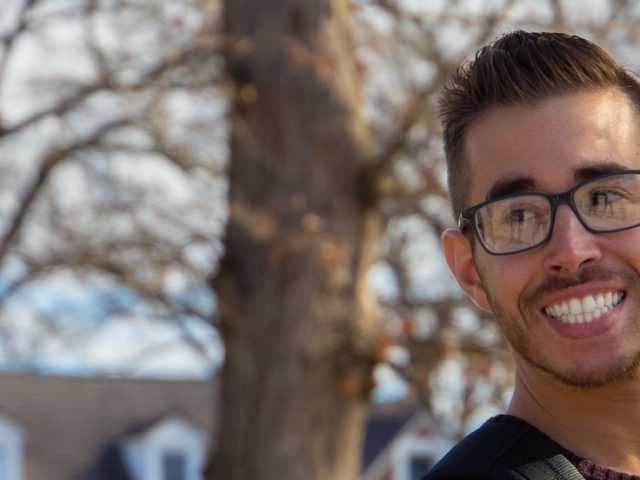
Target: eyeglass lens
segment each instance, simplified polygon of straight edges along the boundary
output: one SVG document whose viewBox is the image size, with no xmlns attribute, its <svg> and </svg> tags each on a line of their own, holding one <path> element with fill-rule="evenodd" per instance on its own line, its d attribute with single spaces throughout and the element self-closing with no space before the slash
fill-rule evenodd
<svg viewBox="0 0 640 480">
<path fill-rule="evenodd" d="M 475 220 L 480 239 L 488 250 L 494 253 L 513 253 L 534 247 L 546 240 L 552 227 L 552 207 L 550 198 L 543 194 L 533 193 L 498 199 L 476 210 Z M 640 173 L 627 173 L 602 177 L 582 184 L 573 192 L 572 201 L 582 223 L 590 230 L 596 232 L 604 232 L 624 229 L 640 224 Z"/>
</svg>

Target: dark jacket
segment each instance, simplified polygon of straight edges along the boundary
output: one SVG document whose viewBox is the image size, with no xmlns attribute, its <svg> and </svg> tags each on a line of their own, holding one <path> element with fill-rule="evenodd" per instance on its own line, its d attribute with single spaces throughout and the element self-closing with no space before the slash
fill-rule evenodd
<svg viewBox="0 0 640 480">
<path fill-rule="evenodd" d="M 566 458 L 567 451 L 540 431 L 523 421 L 492 422 L 490 421 L 464 439 L 430 470 L 422 480 L 585 480 L 571 462 Z"/>
</svg>

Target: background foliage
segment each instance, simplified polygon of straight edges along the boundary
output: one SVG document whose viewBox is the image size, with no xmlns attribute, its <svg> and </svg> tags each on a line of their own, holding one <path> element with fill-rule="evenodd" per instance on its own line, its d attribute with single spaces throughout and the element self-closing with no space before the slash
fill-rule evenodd
<svg viewBox="0 0 640 480">
<path fill-rule="evenodd" d="M 210 283 L 223 253 L 221 239 L 227 213 L 228 109 L 229 85 L 223 74 L 222 56 L 227 40 L 220 32 L 221 5 L 215 0 L 9 0 L 3 6 L 0 21 L 0 359 L 5 368 L 15 370 L 96 371 L 131 374 L 166 368 L 179 361 L 192 371 L 212 372 L 221 361 L 223 349 L 218 339 L 216 297 Z M 380 205 L 386 233 L 369 281 L 379 299 L 386 336 L 380 354 L 384 361 L 376 373 L 380 387 L 373 393 L 379 401 L 414 391 L 454 432 L 461 433 L 491 412 L 502 408 L 509 392 L 511 367 L 505 347 L 493 322 L 474 311 L 455 287 L 440 258 L 438 234 L 452 223 L 448 209 L 439 127 L 436 112 L 437 95 L 449 71 L 483 43 L 512 28 L 576 32 L 604 45 L 633 70 L 639 69 L 636 47 L 640 31 L 640 7 L 637 2 L 620 0 L 578 1 L 481 0 L 469 1 L 353 0 L 350 6 L 361 83 L 361 107 L 375 134 L 383 199 Z"/>
</svg>

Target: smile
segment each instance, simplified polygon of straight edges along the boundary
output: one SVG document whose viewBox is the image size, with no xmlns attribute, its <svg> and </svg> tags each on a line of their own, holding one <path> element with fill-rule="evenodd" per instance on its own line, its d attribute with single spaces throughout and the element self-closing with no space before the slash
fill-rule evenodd
<svg viewBox="0 0 640 480">
<path fill-rule="evenodd" d="M 607 292 L 595 295 L 588 295 L 581 298 L 575 298 L 545 307 L 544 312 L 549 316 L 559 320 L 564 323 L 580 323 L 589 323 L 609 311 L 621 302 L 624 296 L 624 292 Z"/>
</svg>

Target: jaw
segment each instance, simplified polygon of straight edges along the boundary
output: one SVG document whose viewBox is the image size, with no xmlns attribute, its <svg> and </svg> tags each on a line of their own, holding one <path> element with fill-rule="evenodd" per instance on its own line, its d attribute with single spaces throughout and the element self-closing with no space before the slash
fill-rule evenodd
<svg viewBox="0 0 640 480">
<path fill-rule="evenodd" d="M 528 370 L 538 372 L 535 376 L 545 375 L 547 385 L 550 377 L 562 385 L 574 388 L 585 389 L 590 389 L 606 387 L 631 381 L 640 377 L 640 352 L 636 351 L 634 355 L 622 356 L 610 355 L 606 357 L 591 358 L 580 361 L 561 363 L 553 359 L 521 358 L 520 363 L 526 365 Z M 517 370 L 524 371 L 522 365 L 518 365 Z M 581 356 L 567 355 L 569 357 L 579 358 Z"/>
<path fill-rule="evenodd" d="M 609 291 L 624 292 L 612 309 L 588 323 L 565 323 L 546 314 L 542 306 L 526 315 L 520 312 L 516 315 L 498 307 L 496 313 L 501 329 L 512 349 L 516 358 L 520 357 L 520 363 L 533 367 L 534 371 L 550 375 L 563 384 L 583 388 L 599 387 L 635 377 L 635 373 L 640 363 L 640 343 L 636 339 L 640 338 L 640 306 L 637 305 L 635 293 L 631 294 L 627 290 L 609 289 Z M 574 298 L 573 294 L 569 296 L 565 295 L 561 300 Z M 558 298 L 547 305 L 556 305 Z M 577 297 L 584 298 L 585 294 L 581 294 Z M 597 291 L 591 288 L 591 294 Z"/>
<path fill-rule="evenodd" d="M 635 377 L 640 363 L 640 343 L 635 339 L 640 338 L 640 315 L 635 315 L 634 305 L 625 293 L 614 307 L 590 322 L 580 323 L 564 322 L 540 312 L 533 321 L 525 345 L 515 349 L 526 362 L 536 368 L 552 375 L 563 383 L 577 387 L 599 387 Z"/>
</svg>

